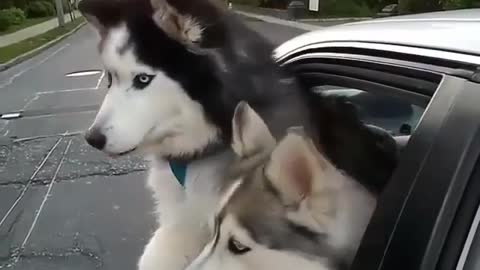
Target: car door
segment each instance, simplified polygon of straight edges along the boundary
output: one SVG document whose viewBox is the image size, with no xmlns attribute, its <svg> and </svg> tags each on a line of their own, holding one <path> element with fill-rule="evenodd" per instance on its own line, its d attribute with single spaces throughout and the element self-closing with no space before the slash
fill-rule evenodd
<svg viewBox="0 0 480 270">
<path fill-rule="evenodd" d="M 321 93 L 343 95 L 350 99 L 359 110 L 360 115 L 365 123 L 383 128 L 396 138 L 400 151 L 400 158 L 397 168 L 379 198 L 376 209 L 353 264 L 352 270 L 395 269 L 456 269 L 478 206 L 478 193 L 470 194 L 469 201 L 464 193 L 473 191 L 467 187 L 478 184 L 471 179 L 480 148 L 478 129 L 480 122 L 480 106 L 476 105 L 480 99 L 479 85 L 471 81 L 475 76 L 475 69 L 467 63 L 448 63 L 433 59 L 409 57 L 382 52 L 390 57 L 382 57 L 380 52 L 366 54 L 358 51 L 349 52 L 344 50 L 340 52 L 325 52 L 305 51 L 283 61 L 285 67 L 297 73 L 303 85 Z"/>
<path fill-rule="evenodd" d="M 458 78 L 445 76 L 422 119 L 400 159 L 400 163 L 389 184 L 380 198 L 379 205 L 365 236 L 365 240 L 358 254 L 355 269 L 428 269 L 455 269 L 461 252 L 461 247 L 466 239 L 467 226 L 461 223 L 470 220 L 476 209 L 467 204 L 459 208 L 469 183 L 479 152 L 478 128 L 480 123 L 477 116 L 480 112 L 475 101 L 480 97 L 477 85 Z"/>
</svg>

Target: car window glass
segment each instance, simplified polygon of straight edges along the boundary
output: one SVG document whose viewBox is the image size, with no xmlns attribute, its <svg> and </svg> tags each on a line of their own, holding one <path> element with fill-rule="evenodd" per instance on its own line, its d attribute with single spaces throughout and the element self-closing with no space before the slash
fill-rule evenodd
<svg viewBox="0 0 480 270">
<path fill-rule="evenodd" d="M 314 91 L 323 95 L 332 95 L 344 97 L 356 107 L 360 118 L 366 124 L 376 126 L 385 129 L 394 136 L 398 136 L 411 135 L 418 124 L 426 108 L 415 105 L 404 99 L 370 92 L 366 89 L 360 89 L 340 87 L 331 85 L 314 86 Z"/>
</svg>

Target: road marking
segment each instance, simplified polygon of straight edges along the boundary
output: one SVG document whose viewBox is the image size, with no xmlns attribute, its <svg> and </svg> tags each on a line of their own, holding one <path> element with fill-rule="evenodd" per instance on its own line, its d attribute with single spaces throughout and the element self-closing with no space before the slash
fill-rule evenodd
<svg viewBox="0 0 480 270">
<path fill-rule="evenodd" d="M 20 117 L 12 118 L 6 117 L 4 116 L 12 115 L 15 113 L 9 113 L 7 114 L 3 114 L 1 117 L 1 119 L 5 121 L 4 125 L 3 126 L 0 130 L 1 131 L 2 131 L 7 127 L 10 122 L 10 120 L 15 119 Z M 21 112 L 17 112 L 14 114 L 20 114 L 21 117 L 21 113 L 25 111 L 27 107 L 31 105 L 31 103 L 38 99 L 39 98 L 38 94 L 34 94 L 36 95 L 28 101 L 20 111 Z M 3 135 L 4 137 L 7 136 L 10 131 L 11 130 L 6 130 L 6 131 Z"/>
<path fill-rule="evenodd" d="M 100 85 L 104 78 L 106 74 L 105 69 L 102 73 L 102 74 L 97 82 L 95 89 L 96 89 L 98 90 L 100 86 Z"/>
<path fill-rule="evenodd" d="M 8 120 L 20 118 L 22 114 L 19 112 L 13 112 L 15 113 L 11 113 L 1 114 L 0 119 L 4 120 Z"/>
<path fill-rule="evenodd" d="M 68 89 L 58 90 L 48 91 L 38 92 L 35 94 L 40 95 L 50 94 L 61 93 L 67 92 L 84 91 L 90 91 L 97 90 L 97 88 L 76 88 L 72 89 Z"/>
<path fill-rule="evenodd" d="M 77 132 L 72 132 L 57 134 L 50 135 L 46 135 L 27 137 L 21 138 L 13 140 L 14 143 L 17 143 L 29 141 L 40 139 L 50 138 L 55 137 L 61 136 L 66 137 L 70 137 L 74 136 L 81 135 L 85 132 L 83 131 L 75 131 Z"/>
<path fill-rule="evenodd" d="M 62 157 L 58 165 L 49 185 L 44 197 L 37 211 L 36 212 L 34 219 L 20 247 L 20 250 L 17 257 L 16 256 L 15 262 L 18 262 L 19 259 L 22 251 L 24 250 L 27 243 L 36 225 L 48 198 L 51 194 L 52 190 L 57 178 L 59 172 L 64 162 L 69 151 L 70 147 L 72 143 L 72 139 L 70 139 L 62 155 Z"/>
<path fill-rule="evenodd" d="M 27 183 L 20 194 L 10 208 L 6 213 L 0 222 L 0 229 L 3 224 L 4 224 L 6 220 L 13 211 L 15 208 L 23 198 L 35 177 L 36 177 L 46 163 L 46 162 L 51 155 L 61 142 L 62 141 L 64 137 L 62 135 L 52 147 L 47 154 L 42 160 L 39 164 Z"/>
<path fill-rule="evenodd" d="M 1 120 L 0 123 L 0 132 L 4 132 L 2 131 L 6 130 L 4 134 L 5 137 L 7 135 L 9 131 L 7 130 L 6 129 L 8 125 L 9 121 L 5 120 Z"/>
<path fill-rule="evenodd" d="M 17 78 L 26 72 L 33 69 L 49 60 L 51 58 L 61 51 L 71 45 L 68 43 L 67 43 L 40 61 L 17 73 L 12 76 L 5 82 L 4 82 L 0 84 L 0 88 L 3 88 L 13 83 L 16 78 Z"/>
<path fill-rule="evenodd" d="M 68 77 L 80 77 L 96 75 L 102 73 L 102 70 L 87 70 L 85 71 L 80 71 L 69 73 L 64 76 Z"/>
<path fill-rule="evenodd" d="M 28 101 L 23 107 L 22 111 L 25 111 L 27 108 L 28 107 L 35 101 L 39 98 L 39 95 L 38 94 L 34 94 L 36 95 Z"/>
<path fill-rule="evenodd" d="M 80 108 L 85 110 L 80 111 L 63 111 L 50 113 L 46 113 L 37 115 L 30 115 L 24 116 L 24 118 L 33 119 L 49 118 L 52 117 L 56 116 L 60 114 L 68 115 L 73 116 L 71 115 L 76 116 L 86 114 L 92 114 L 90 113 L 95 112 L 99 109 L 97 107 L 93 108 L 94 107 L 84 108 L 80 107 Z"/>
<path fill-rule="evenodd" d="M 28 100 L 28 101 L 19 112 L 3 114 L 2 116 L 0 113 L 0 120 L 2 120 L 0 123 L 0 133 L 4 131 L 8 125 L 10 121 L 8 120 L 12 120 L 16 117 L 10 117 L 10 115 L 14 116 L 14 114 L 18 114 L 27 110 L 30 105 L 35 101 L 39 99 L 41 95 L 44 95 L 58 93 L 72 92 L 79 91 L 91 91 L 98 90 L 95 88 L 75 88 L 71 89 L 68 89 L 49 91 L 38 92 L 34 94 L 34 97 Z M 7 136 L 10 131 L 11 130 L 6 130 L 3 136 Z M 62 134 L 58 134 L 54 136 L 58 136 Z"/>
</svg>

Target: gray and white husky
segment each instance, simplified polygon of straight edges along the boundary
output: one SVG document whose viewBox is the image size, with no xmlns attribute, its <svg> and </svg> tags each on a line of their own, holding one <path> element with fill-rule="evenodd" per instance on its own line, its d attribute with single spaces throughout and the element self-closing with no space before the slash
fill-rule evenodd
<svg viewBox="0 0 480 270">
<path fill-rule="evenodd" d="M 311 139 L 306 136 L 297 128 L 288 132 L 286 136 L 277 143 L 264 122 L 246 103 L 241 103 L 238 107 L 233 120 L 234 131 L 233 148 L 237 157 L 228 170 L 225 183 L 232 183 L 222 197 L 211 219 L 210 225 L 213 232 L 210 242 L 187 270 L 257 270 L 270 269 L 281 270 L 300 269 L 305 270 L 348 269 L 375 206 L 375 197 L 357 182 L 336 168 L 325 156 L 318 152 Z"/>
<path fill-rule="evenodd" d="M 339 99 L 321 96 L 302 88 L 293 75 L 279 66 L 272 58 L 273 46 L 257 33 L 244 25 L 242 21 L 224 7 L 223 1 L 205 0 L 82 0 L 78 7 L 100 35 L 99 50 L 101 59 L 108 73 L 109 90 L 93 123 L 85 136 L 88 143 L 112 156 L 120 156 L 135 152 L 144 154 L 152 162 L 147 186 L 153 190 L 161 225 L 147 246 L 139 264 L 141 269 L 171 270 L 184 269 L 202 249 L 210 236 L 210 231 L 206 225 L 211 208 L 216 205 L 224 185 L 221 173 L 235 157 L 230 147 L 233 132 L 231 122 L 237 104 L 244 99 L 265 120 L 275 138 L 281 138 L 289 126 L 303 126 L 316 145 L 333 164 L 374 193 L 381 189 L 396 165 L 395 143 L 391 137 L 372 131 L 358 119 L 349 104 Z M 169 169 L 171 163 L 187 165 L 184 187 L 179 184 Z"/>
</svg>

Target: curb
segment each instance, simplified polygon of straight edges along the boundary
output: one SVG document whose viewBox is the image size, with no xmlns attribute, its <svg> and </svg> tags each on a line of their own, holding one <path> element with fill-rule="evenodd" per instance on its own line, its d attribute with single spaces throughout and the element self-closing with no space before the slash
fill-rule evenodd
<svg viewBox="0 0 480 270">
<path fill-rule="evenodd" d="M 69 32 L 41 46 L 23 54 L 3 64 L 0 64 L 0 72 L 4 71 L 14 66 L 31 58 L 41 52 L 51 47 L 60 41 L 74 33 L 82 27 L 87 24 L 86 20 L 76 27 Z"/>
<path fill-rule="evenodd" d="M 282 25 L 291 27 L 308 31 L 312 31 L 317 30 L 323 28 L 323 27 L 299 22 L 286 20 L 273 17 L 264 15 L 260 15 L 242 11 L 234 10 L 235 13 L 248 17 L 254 18 L 265 22 L 270 23 Z"/>
</svg>

